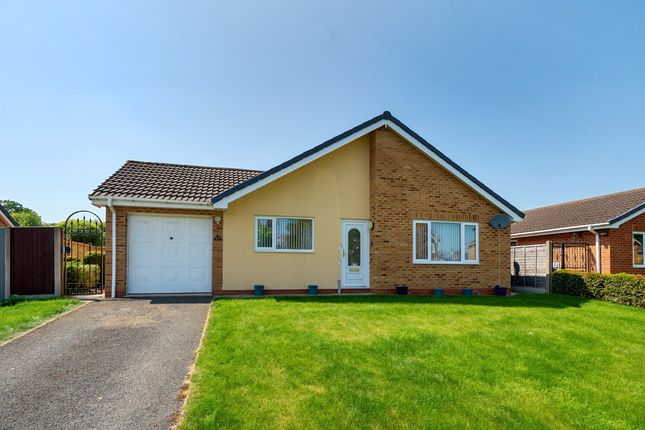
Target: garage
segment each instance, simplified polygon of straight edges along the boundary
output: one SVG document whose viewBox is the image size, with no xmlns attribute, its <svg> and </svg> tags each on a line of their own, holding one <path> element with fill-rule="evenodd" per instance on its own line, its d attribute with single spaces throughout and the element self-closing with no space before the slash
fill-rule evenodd
<svg viewBox="0 0 645 430">
<path fill-rule="evenodd" d="M 212 293 L 212 221 L 211 217 L 189 216 L 165 216 L 150 214 L 128 214 L 128 222 L 127 257 L 128 261 L 127 280 L 127 294 L 155 294 Z"/>
</svg>

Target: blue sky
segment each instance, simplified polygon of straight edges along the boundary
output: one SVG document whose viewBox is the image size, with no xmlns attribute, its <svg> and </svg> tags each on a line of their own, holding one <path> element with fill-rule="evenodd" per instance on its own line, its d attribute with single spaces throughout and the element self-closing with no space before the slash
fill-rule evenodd
<svg viewBox="0 0 645 430">
<path fill-rule="evenodd" d="M 21 2 L 0 0 L 0 197 L 17 200 L 41 213 L 45 221 L 58 221 L 74 210 L 89 207 L 86 194 L 128 159 L 267 169 L 387 109 L 498 193 L 522 209 L 645 185 L 645 3 L 636 1 L 432 1 L 410 2 L 374 1 L 293 1 L 231 2 L 199 1 Z"/>
</svg>

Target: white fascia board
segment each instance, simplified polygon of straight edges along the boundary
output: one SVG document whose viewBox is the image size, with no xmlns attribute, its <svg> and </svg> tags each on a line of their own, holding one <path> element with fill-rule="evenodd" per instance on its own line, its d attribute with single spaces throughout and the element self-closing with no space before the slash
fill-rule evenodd
<svg viewBox="0 0 645 430">
<path fill-rule="evenodd" d="M 511 234 L 511 238 L 517 238 L 548 235 L 555 234 L 578 232 L 593 230 L 597 229 L 612 228 L 617 228 L 613 225 L 609 225 L 609 223 L 597 223 L 599 224 L 583 225 L 575 226 L 558 228 L 541 230 Z"/>
<path fill-rule="evenodd" d="M 642 209 L 626 217 L 617 222 L 611 224 L 611 228 L 617 228 L 621 225 L 627 222 L 640 215 L 645 214 L 645 208 Z"/>
<path fill-rule="evenodd" d="M 217 209 L 227 209 L 229 203 L 254 191 L 308 164 L 377 129 L 385 125 L 389 127 L 406 140 L 411 143 L 425 154 L 447 170 L 475 191 L 508 215 L 515 222 L 520 222 L 523 220 L 516 213 L 491 195 L 476 184 L 452 166 L 443 160 L 412 136 L 407 133 L 391 121 L 386 119 L 382 119 L 374 124 L 359 131 L 277 172 L 213 204 L 213 207 Z"/>
<path fill-rule="evenodd" d="M 126 198 L 110 197 L 94 197 L 90 196 L 89 199 L 94 206 L 101 207 L 107 207 L 108 199 L 112 198 L 112 206 L 133 207 L 168 208 L 177 209 L 211 210 L 213 206 L 209 203 L 197 203 L 172 201 L 157 199 Z"/>
</svg>

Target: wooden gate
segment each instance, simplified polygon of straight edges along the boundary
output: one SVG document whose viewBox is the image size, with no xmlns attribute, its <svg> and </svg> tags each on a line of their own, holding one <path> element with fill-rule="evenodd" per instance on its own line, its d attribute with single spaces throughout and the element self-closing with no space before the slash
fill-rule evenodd
<svg viewBox="0 0 645 430">
<path fill-rule="evenodd" d="M 582 243 L 553 243 L 553 269 L 556 270 L 564 269 L 585 272 L 595 272 L 596 270 L 595 258 L 592 254 L 591 248 L 588 244 Z"/>
<path fill-rule="evenodd" d="M 10 229 L 10 276 L 11 294 L 22 295 L 60 295 L 61 291 L 62 271 L 62 258 L 61 254 L 62 234 L 62 229 L 54 227 L 19 227 Z"/>
</svg>

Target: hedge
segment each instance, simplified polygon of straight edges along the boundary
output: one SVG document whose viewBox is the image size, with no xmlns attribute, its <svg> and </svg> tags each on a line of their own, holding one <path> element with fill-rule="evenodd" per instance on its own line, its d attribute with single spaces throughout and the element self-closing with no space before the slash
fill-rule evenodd
<svg viewBox="0 0 645 430">
<path fill-rule="evenodd" d="M 563 294 L 597 299 L 636 307 L 645 308 L 645 276 L 626 274 L 627 273 L 613 274 L 606 274 L 588 273 L 565 270 L 560 270 L 553 273 L 552 280 L 552 292 L 558 294 Z"/>
<path fill-rule="evenodd" d="M 95 287 L 101 283 L 101 268 L 99 265 L 91 264 L 83 264 L 76 262 L 68 262 L 66 265 L 67 283 L 70 284 L 81 285 L 92 288 Z"/>
</svg>

